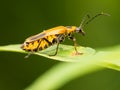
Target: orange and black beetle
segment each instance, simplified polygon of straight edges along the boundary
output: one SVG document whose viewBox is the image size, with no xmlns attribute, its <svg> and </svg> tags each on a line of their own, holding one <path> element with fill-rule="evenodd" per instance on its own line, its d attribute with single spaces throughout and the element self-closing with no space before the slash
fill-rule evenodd
<svg viewBox="0 0 120 90">
<path fill-rule="evenodd" d="M 22 44 L 21 48 L 26 51 L 31 52 L 35 52 L 48 48 L 48 47 L 53 45 L 56 44 L 57 44 L 56 51 L 54 55 L 51 56 L 53 56 L 57 54 L 58 50 L 59 44 L 64 41 L 65 38 L 67 37 L 73 41 L 74 43 L 74 47 L 77 55 L 78 54 L 80 53 L 77 51 L 76 44 L 77 46 L 76 41 L 76 39 L 73 34 L 75 33 L 79 33 L 83 35 L 85 34 L 83 30 L 83 27 L 93 20 L 95 18 L 101 15 L 106 15 L 105 13 L 101 13 L 96 15 L 90 19 L 85 23 L 83 22 L 85 22 L 85 18 L 83 19 L 79 27 L 73 26 L 58 26 L 44 31 L 36 35 L 30 37 L 26 39 L 24 43 Z"/>
</svg>

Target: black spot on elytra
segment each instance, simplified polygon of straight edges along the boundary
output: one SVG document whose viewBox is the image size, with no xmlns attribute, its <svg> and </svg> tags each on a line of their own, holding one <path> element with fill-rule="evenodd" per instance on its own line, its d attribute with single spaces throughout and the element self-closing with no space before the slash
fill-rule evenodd
<svg viewBox="0 0 120 90">
<path fill-rule="evenodd" d="M 49 46 L 53 44 L 48 40 L 49 39 L 44 38 L 43 38 L 49 45 Z"/>
<path fill-rule="evenodd" d="M 36 41 L 39 43 L 40 41 L 40 39 Z"/>
</svg>

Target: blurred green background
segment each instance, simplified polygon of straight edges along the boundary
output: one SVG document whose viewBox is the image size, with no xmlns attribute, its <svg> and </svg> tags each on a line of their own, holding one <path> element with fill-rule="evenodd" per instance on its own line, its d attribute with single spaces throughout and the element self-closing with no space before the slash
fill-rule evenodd
<svg viewBox="0 0 120 90">
<path fill-rule="evenodd" d="M 0 18 L 0 31 L 1 29 L 0 38 L 0 45 L 14 44 L 19 43 L 23 43 L 24 40 L 29 36 L 39 33 L 45 29 L 49 29 L 49 28 L 61 25 L 67 26 L 70 25 L 74 25 L 79 26 L 80 22 L 84 16 L 85 15 L 89 13 L 91 17 L 103 11 L 104 12 L 108 13 L 112 16 L 108 17 L 104 16 L 98 18 L 85 27 L 84 29 L 86 33 L 85 37 L 81 36 L 81 41 L 78 37 L 80 35 L 75 35 L 77 36 L 77 40 L 80 45 L 86 46 L 94 48 L 99 48 L 112 46 L 117 45 L 120 43 L 120 8 L 120 1 L 118 0 L 99 0 L 101 1 L 95 0 L 27 0 L 9 0 L 11 1 L 7 0 L 6 1 L 2 1 L 0 7 L 1 7 Z M 53 66 L 56 64 L 61 63 L 61 62 L 56 61 L 47 59 L 43 57 L 34 56 L 34 55 L 30 56 L 28 59 L 24 59 L 25 54 L 15 53 L 4 52 L 0 52 L 0 90 L 21 90 L 27 87 L 28 86 L 41 75 L 48 70 Z M 74 90 L 72 89 L 79 90 L 119 90 L 120 88 L 120 73 L 112 70 L 107 69 L 102 71 L 96 72 L 74 80 L 65 85 L 59 90 Z M 72 46 L 72 42 L 68 40 L 67 40 L 63 43 L 66 44 L 71 44 Z"/>
</svg>

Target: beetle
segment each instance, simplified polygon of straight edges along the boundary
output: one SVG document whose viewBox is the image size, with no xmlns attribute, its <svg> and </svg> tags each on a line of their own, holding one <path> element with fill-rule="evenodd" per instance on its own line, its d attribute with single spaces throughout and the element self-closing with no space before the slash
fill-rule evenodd
<svg viewBox="0 0 120 90">
<path fill-rule="evenodd" d="M 58 26 L 44 31 L 38 34 L 27 38 L 23 44 L 22 44 L 21 48 L 26 51 L 31 52 L 25 57 L 28 57 L 30 53 L 35 52 L 37 52 L 45 49 L 52 45 L 57 44 L 56 50 L 54 54 L 52 55 L 48 55 L 51 56 L 55 56 L 57 54 L 58 50 L 59 44 L 64 41 L 65 38 L 67 37 L 73 41 L 74 43 L 74 48 L 77 56 L 78 55 L 80 54 L 77 49 L 77 44 L 75 36 L 74 38 L 74 33 L 79 33 L 83 35 L 85 35 L 85 32 L 83 30 L 84 27 L 90 22 L 97 17 L 103 15 L 108 15 L 105 13 L 100 13 L 96 15 L 87 21 L 86 22 L 85 24 L 86 17 L 88 17 L 88 15 L 84 17 L 79 27 L 75 26 Z"/>
</svg>

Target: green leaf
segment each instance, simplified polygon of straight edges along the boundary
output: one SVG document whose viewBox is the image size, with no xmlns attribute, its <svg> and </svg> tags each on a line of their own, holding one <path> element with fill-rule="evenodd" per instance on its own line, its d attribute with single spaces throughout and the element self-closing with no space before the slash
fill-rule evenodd
<svg viewBox="0 0 120 90">
<path fill-rule="evenodd" d="M 56 60 L 67 62 L 81 62 L 79 63 L 89 61 L 93 63 L 93 62 L 97 62 L 97 63 L 102 65 L 103 67 L 105 63 L 105 67 L 109 67 L 109 68 L 113 67 L 113 69 L 117 67 L 119 69 L 118 67 L 120 66 L 120 63 L 118 63 L 120 60 L 120 46 L 108 47 L 109 48 L 97 49 L 99 50 L 97 53 L 94 49 L 87 47 L 83 47 L 81 46 L 77 47 L 78 51 L 83 54 L 79 55 L 74 55 L 75 51 L 73 46 L 65 45 L 60 44 L 58 54 L 55 56 L 48 56 L 54 54 L 56 47 L 56 45 L 55 45 L 51 47 L 46 49 L 39 52 L 33 53 L 34 54 L 40 56 L 44 56 L 44 57 Z M 21 44 L 14 44 L 16 45 L 12 45 L 0 46 L 0 51 L 5 51 L 16 52 L 29 54 L 20 48 Z M 101 49 L 103 51 L 100 51 Z"/>
<path fill-rule="evenodd" d="M 40 77 L 31 85 L 26 89 L 29 90 L 54 90 L 59 88 L 68 82 L 78 77 L 80 77 L 84 75 L 88 74 L 92 72 L 100 70 L 105 68 L 105 67 L 120 71 L 120 46 L 109 47 L 109 48 L 98 49 L 97 52 L 93 49 L 88 47 L 83 47 L 79 46 L 78 49 L 79 52 L 83 54 L 79 55 L 74 55 L 74 48 L 73 46 L 65 45 L 60 45 L 58 53 L 56 56 L 49 56 L 49 54 L 54 54 L 56 46 L 53 46 L 45 50 L 35 53 L 34 53 L 35 55 L 44 56 L 44 57 L 52 59 L 57 60 L 64 62 L 65 63 L 60 63 L 60 64 L 55 66 L 48 71 Z M 14 45 L 2 46 L 0 47 L 0 51 L 10 51 L 15 52 L 26 53 L 26 52 L 20 49 L 20 44 L 16 45 Z"/>
<path fill-rule="evenodd" d="M 54 54 L 56 49 L 56 45 L 52 46 L 51 47 L 41 51 L 34 53 L 33 54 L 46 57 L 47 58 L 48 58 L 61 61 L 70 62 L 78 62 L 79 60 L 78 59 L 88 56 L 88 57 L 95 54 L 95 50 L 91 48 L 87 47 L 83 47 L 81 46 L 77 48 L 80 53 L 83 53 L 80 55 L 74 55 L 75 53 L 74 47 L 72 46 L 66 45 L 62 45 L 62 43 L 59 47 L 59 50 L 57 55 L 55 56 L 50 56 L 48 55 L 53 55 Z M 9 51 L 13 52 L 28 53 L 26 52 L 19 47 L 22 45 L 18 44 L 16 45 L 10 45 L 4 46 L 0 46 L 0 51 Z"/>
</svg>

